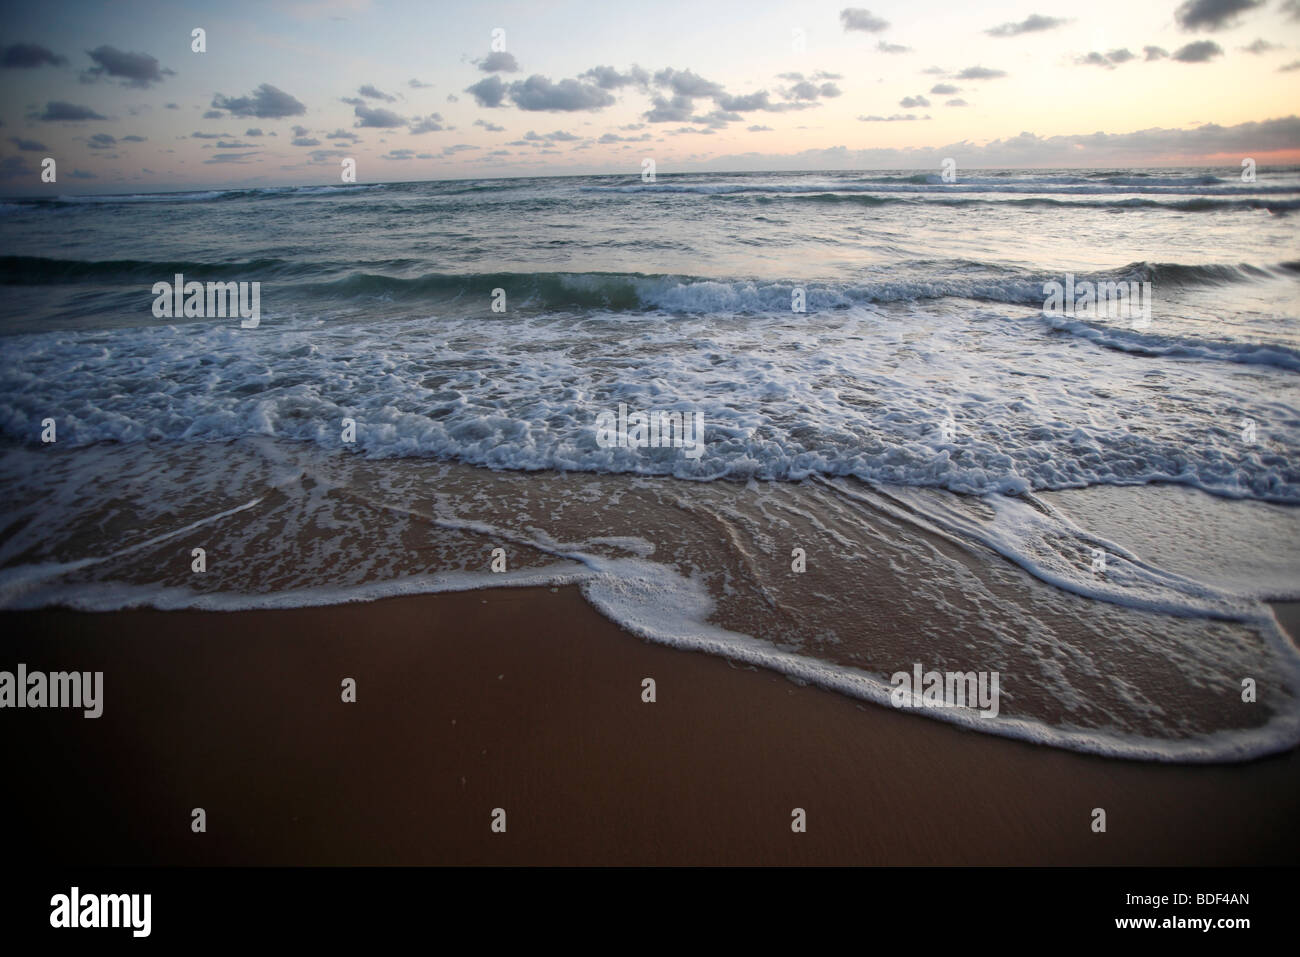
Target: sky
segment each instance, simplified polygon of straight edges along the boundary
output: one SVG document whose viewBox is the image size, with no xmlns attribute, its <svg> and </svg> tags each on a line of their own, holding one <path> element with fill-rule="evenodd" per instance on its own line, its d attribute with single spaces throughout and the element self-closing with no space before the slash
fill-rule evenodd
<svg viewBox="0 0 1300 957">
<path fill-rule="evenodd" d="M 872 0 L 871 7 L 790 0 L 452 3 L 385 0 L 45 3 L 6 4 L 0 23 L 0 191 L 13 195 L 340 183 L 344 159 L 354 160 L 357 182 L 639 172 L 650 158 L 658 174 L 723 170 L 936 169 L 949 157 L 962 169 L 1206 165 L 1238 169 L 1245 156 L 1262 166 L 1300 163 L 1300 0 L 1112 0 L 971 3 Z M 45 158 L 55 160 L 56 184 L 41 183 Z"/>
</svg>

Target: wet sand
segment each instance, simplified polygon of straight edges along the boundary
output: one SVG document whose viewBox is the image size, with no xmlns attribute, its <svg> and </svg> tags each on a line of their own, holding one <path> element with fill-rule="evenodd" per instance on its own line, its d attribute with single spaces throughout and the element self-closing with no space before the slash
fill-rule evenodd
<svg viewBox="0 0 1300 957">
<path fill-rule="evenodd" d="M 104 714 L 94 721 L 72 711 L 15 710 L 4 713 L 10 859 L 55 864 L 1267 864 L 1300 862 L 1300 750 L 1240 765 L 1176 766 L 1104 759 L 968 732 L 920 715 L 873 706 L 720 659 L 642 642 L 594 612 L 575 589 L 519 588 L 411 597 L 329 607 L 243 612 L 5 612 L 5 669 L 104 671 Z M 1278 606 L 1283 624 L 1300 625 L 1300 605 Z M 355 704 L 341 701 L 341 682 L 351 676 L 358 684 Z M 206 810 L 207 833 L 191 832 L 191 811 Z M 1107 833 L 1092 832 L 1092 810 L 1106 809 Z M 642 679 L 655 679 L 657 702 L 642 702 Z M 806 810 L 806 834 L 790 829 L 795 807 Z M 505 810 L 506 833 L 491 830 L 494 808 Z"/>
</svg>

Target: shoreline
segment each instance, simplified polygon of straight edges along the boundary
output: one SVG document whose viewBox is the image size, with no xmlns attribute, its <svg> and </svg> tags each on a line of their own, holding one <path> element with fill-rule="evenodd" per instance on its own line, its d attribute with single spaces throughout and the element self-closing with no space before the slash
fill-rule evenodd
<svg viewBox="0 0 1300 957">
<path fill-rule="evenodd" d="M 10 792 L 21 857 L 65 864 L 562 864 L 1215 865 L 1293 863 L 1300 858 L 1300 837 L 1291 826 L 1300 803 L 1300 749 L 1239 764 L 1180 765 L 1105 758 L 965 730 L 943 721 L 868 704 L 716 656 L 645 642 L 599 615 L 572 586 L 506 588 L 392 598 L 366 603 L 264 611 L 9 612 L 8 658 L 34 669 L 104 671 L 104 716 L 90 721 L 70 711 L 17 710 L 7 715 L 16 742 L 11 765 L 33 784 Z M 1300 621 L 1300 603 L 1274 608 L 1290 630 Z M 357 679 L 356 704 L 340 701 L 344 677 Z M 207 811 L 207 833 L 189 829 L 194 807 Z M 1092 833 L 1092 810 L 1106 809 L 1107 833 Z M 491 832 L 493 808 L 506 810 L 506 834 Z M 791 832 L 792 809 L 806 811 L 807 833 Z M 655 678 L 657 701 L 641 701 L 645 677 Z"/>
</svg>

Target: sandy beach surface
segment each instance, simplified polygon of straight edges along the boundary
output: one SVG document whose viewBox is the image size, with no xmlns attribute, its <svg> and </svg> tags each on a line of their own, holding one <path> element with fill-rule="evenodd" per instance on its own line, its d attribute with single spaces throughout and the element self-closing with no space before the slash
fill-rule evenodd
<svg viewBox="0 0 1300 957">
<path fill-rule="evenodd" d="M 727 660 L 643 642 L 594 612 L 575 588 L 504 588 L 321 607 L 227 613 L 144 610 L 94 614 L 57 610 L 4 613 L 7 665 L 104 672 L 104 715 L 91 721 L 72 711 L 16 710 L 6 715 L 10 780 L 11 852 L 49 864 L 889 864 L 1214 865 L 1295 863 L 1300 857 L 1300 751 L 1235 765 L 1182 766 L 1107 759 L 973 733 L 929 718 L 870 705 Z M 1277 617 L 1295 633 L 1297 606 L 1285 605 Z M 356 679 L 356 703 L 341 701 L 344 678 Z M 1106 833 L 1092 831 L 1093 809 L 1106 810 Z M 206 833 L 191 830 L 194 808 L 206 811 Z M 796 807 L 806 812 L 806 833 L 791 830 Z M 642 701 L 645 678 L 655 679 L 655 702 Z M 491 829 L 497 808 L 505 811 L 505 833 Z"/>
</svg>

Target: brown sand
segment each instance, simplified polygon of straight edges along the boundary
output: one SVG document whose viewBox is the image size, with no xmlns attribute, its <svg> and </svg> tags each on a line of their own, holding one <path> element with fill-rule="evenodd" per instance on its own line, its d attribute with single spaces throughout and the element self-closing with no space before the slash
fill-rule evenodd
<svg viewBox="0 0 1300 957">
<path fill-rule="evenodd" d="M 1300 751 L 1238 766 L 1175 766 L 1108 760 L 967 732 L 919 715 L 868 705 L 705 655 L 644 643 L 597 615 L 574 589 L 532 588 L 392 599 L 375 603 L 269 612 L 5 613 L 4 669 L 105 671 L 104 716 L 92 721 L 68 710 L 4 712 L 8 852 L 46 864 L 772 864 L 1247 864 L 1300 862 Z M 342 678 L 357 678 L 358 703 L 340 702 Z M 507 833 L 492 834 L 489 815 L 500 806 L 507 813 Z M 207 810 L 207 833 L 191 833 L 191 808 Z M 641 702 L 642 678 L 657 680 L 657 703 Z M 807 833 L 791 832 L 791 810 L 807 810 Z M 1106 809 L 1108 832 L 1092 833 L 1091 811 Z M 1300 618 L 1293 605 L 1278 614 L 1294 626 Z"/>
</svg>

